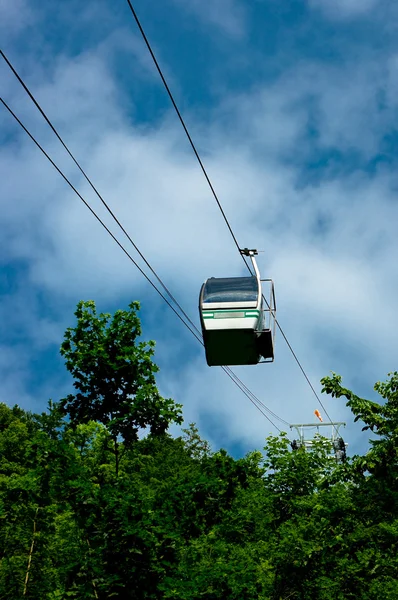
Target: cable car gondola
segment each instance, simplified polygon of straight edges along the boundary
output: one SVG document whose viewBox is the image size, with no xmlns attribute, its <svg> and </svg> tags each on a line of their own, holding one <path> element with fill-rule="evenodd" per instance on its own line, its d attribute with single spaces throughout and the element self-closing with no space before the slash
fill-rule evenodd
<svg viewBox="0 0 398 600">
<path fill-rule="evenodd" d="M 199 301 L 200 316 L 207 363 L 210 366 L 224 366 L 258 364 L 260 362 L 272 362 L 274 358 L 275 317 L 276 307 L 273 281 L 269 279 L 261 280 L 255 257 L 259 253 L 255 250 L 243 249 L 240 253 L 251 258 L 255 275 L 247 277 L 219 278 L 210 278 L 202 285 Z M 270 289 L 269 302 L 265 299 L 262 289 L 262 282 L 267 282 Z"/>
</svg>

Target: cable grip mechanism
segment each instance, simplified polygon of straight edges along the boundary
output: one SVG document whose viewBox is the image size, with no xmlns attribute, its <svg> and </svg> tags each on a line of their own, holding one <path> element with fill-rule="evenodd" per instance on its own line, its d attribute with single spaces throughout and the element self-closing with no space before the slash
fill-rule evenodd
<svg viewBox="0 0 398 600">
<path fill-rule="evenodd" d="M 241 255 L 248 256 L 248 257 L 258 255 L 258 251 L 256 249 L 252 249 L 244 248 L 243 249 L 239 249 L 241 254 Z"/>
</svg>

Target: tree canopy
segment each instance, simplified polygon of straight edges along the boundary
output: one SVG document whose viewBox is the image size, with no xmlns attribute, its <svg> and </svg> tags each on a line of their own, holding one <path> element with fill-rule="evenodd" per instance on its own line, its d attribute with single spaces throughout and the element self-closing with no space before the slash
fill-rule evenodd
<svg viewBox="0 0 398 600">
<path fill-rule="evenodd" d="M 236 460 L 223 449 L 212 450 L 193 423 L 176 438 L 167 432 L 168 424 L 182 421 L 181 406 L 161 397 L 155 383 L 154 342 L 143 342 L 137 303 L 131 304 L 128 311 L 97 315 L 94 302 L 80 302 L 76 310 L 77 324 L 67 330 L 61 351 L 74 381 L 75 393 L 57 403 L 50 402 L 47 412 L 35 415 L 16 406 L 0 405 L 0 598 L 50 600 L 95 598 L 200 600 L 234 599 L 239 600 L 327 600 L 331 599 L 394 600 L 398 597 L 397 444 L 398 418 L 398 373 L 391 373 L 386 382 L 375 384 L 381 403 L 364 400 L 342 386 L 341 378 L 334 374 L 321 380 L 326 394 L 344 399 L 355 417 L 373 434 L 367 454 L 350 457 L 344 462 L 336 462 L 324 437 L 315 438 L 313 448 L 292 450 L 286 434 L 266 438 L 265 447 Z"/>
<path fill-rule="evenodd" d="M 155 373 L 159 370 L 152 360 L 155 345 L 153 341 L 146 342 L 139 339 L 142 333 L 140 320 L 137 314 L 140 306 L 138 302 L 131 303 L 128 311 L 117 310 L 113 317 L 104 313 L 97 315 L 95 303 L 91 301 L 80 301 L 76 309 L 77 325 L 73 328 L 68 328 L 61 349 L 61 354 L 65 357 L 67 370 L 73 375 L 76 393 L 68 395 L 61 403 L 62 408 L 69 416 L 72 424 L 86 423 L 92 420 L 105 424 L 113 436 L 121 436 L 125 444 L 138 439 L 138 429 L 149 427 L 152 434 L 163 434 L 171 422 L 182 423 L 180 406 L 176 405 L 173 400 L 161 398 L 156 386 Z"/>
</svg>

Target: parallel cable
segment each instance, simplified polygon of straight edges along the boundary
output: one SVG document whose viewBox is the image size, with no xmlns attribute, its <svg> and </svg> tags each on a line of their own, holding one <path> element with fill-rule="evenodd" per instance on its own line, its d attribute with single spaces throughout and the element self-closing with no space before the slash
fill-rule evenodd
<svg viewBox="0 0 398 600">
<path fill-rule="evenodd" d="M 246 387 L 232 370 L 228 367 L 223 366 L 222 368 L 224 371 L 231 379 L 241 390 L 246 396 L 249 400 L 270 423 L 281 433 L 282 433 L 281 429 L 265 414 L 261 407 L 262 403 L 250 392 L 250 396 L 245 390 Z M 281 419 L 275 415 L 279 420 L 283 420 Z M 287 426 L 289 424 L 286 422 Z"/>
<path fill-rule="evenodd" d="M 170 291 L 163 282 L 134 242 L 131 237 L 122 225 L 114 213 L 110 208 L 72 153 L 34 96 L 4 53 L 0 48 L 0 53 L 3 58 L 19 82 L 22 86 L 62 145 L 85 178 L 100 200 L 140 256 L 166 292 L 190 324 L 195 330 L 200 337 L 201 333 L 194 323 L 187 314 Z M 233 380 L 242 391 L 246 390 L 245 395 L 250 399 L 248 394 L 253 398 L 254 402 L 261 406 L 278 420 L 288 425 L 288 423 L 282 419 L 272 411 L 258 398 L 253 394 L 250 390 L 229 367 L 224 367 L 224 370 L 227 369 L 233 374 Z M 232 379 L 231 375 L 227 373 L 230 377 Z"/>
<path fill-rule="evenodd" d="M 252 396 L 255 401 L 259 403 L 260 406 L 275 418 L 286 425 L 290 426 L 289 422 L 288 422 L 280 417 L 270 409 L 256 396 L 255 395 L 238 377 L 229 367 L 225 367 L 230 370 L 239 381 L 242 386 L 246 391 L 248 394 Z"/>
<path fill-rule="evenodd" d="M 199 330 L 152 267 L 104 199 L 74 156 L 44 111 L 27 86 L 2 50 L 0 48 L 0 53 L 7 64 L 62 145 L 104 206 L 123 232 L 134 248 L 156 278 L 168 295 L 198 334 L 201 335 Z M 240 253 L 239 245 L 200 157 L 170 90 L 135 11 L 129 0 L 127 0 L 134 17 L 151 55 L 165 87 L 198 161 L 227 225 L 229 230 Z M 286 337 L 277 319 L 276 323 L 302 372 L 321 406 L 327 416 L 331 420 L 324 406 L 311 383 Z M 261 405 L 278 419 L 286 424 L 289 424 L 279 417 L 269 409 L 249 390 L 241 380 L 236 376 L 240 384 L 246 389 L 248 394 L 252 395 Z M 135 261 L 133 261 L 142 274 L 146 277 L 145 273 L 140 269 Z M 29 133 L 18 119 L 19 123 L 30 136 Z M 52 163 L 55 168 L 62 174 L 54 163 Z M 1 100 L 8 110 L 10 110 L 8 106 Z M 108 232 L 112 235 L 110 231 L 104 225 Z M 52 162 L 48 155 L 46 153 L 47 158 Z M 246 266 L 250 269 L 244 259 Z M 39 146 L 43 152 L 45 151 Z M 15 118 L 17 117 L 12 113 Z"/>
<path fill-rule="evenodd" d="M 294 358 L 313 393 L 331 423 L 332 421 L 325 407 L 315 389 L 305 371 L 302 365 L 292 347 L 288 340 L 288 339 L 275 315 L 272 311 L 270 305 L 268 301 L 263 294 L 262 296 L 271 314 L 273 314 L 275 323 L 277 326 L 287 345 Z M 338 433 L 337 428 L 334 426 L 336 433 Z"/>
<path fill-rule="evenodd" d="M 30 98 L 73 161 L 112 217 L 126 236 L 127 238 L 166 292 L 187 320 L 195 330 L 200 337 L 201 333 L 170 291 L 160 278 L 142 253 L 134 242 L 131 237 L 110 208 L 72 153 L 36 99 L 2 50 L 0 48 L 0 53 L 3 58 Z M 226 373 L 249 399 L 257 406 L 261 406 L 276 418 L 288 425 L 289 424 L 274 413 L 259 399 L 253 394 L 250 390 L 229 367 L 222 367 Z M 271 420 L 272 424 L 277 428 Z"/>
<path fill-rule="evenodd" d="M 0 101 L 30 138 L 49 161 L 52 165 L 94 216 L 102 226 L 113 239 L 126 255 L 133 263 L 145 278 L 183 323 L 187 327 L 200 343 L 202 343 L 202 341 L 191 327 L 183 320 L 181 316 L 167 299 L 151 280 L 120 242 L 107 226 L 78 191 L 51 158 L 40 144 L 23 124 L 4 100 L 0 96 Z"/>
<path fill-rule="evenodd" d="M 274 319 L 277 326 L 295 360 L 312 391 L 315 397 L 319 403 L 330 422 L 332 422 L 331 418 L 326 409 L 315 389 L 305 371 L 301 363 L 293 349 L 290 343 L 274 313 Z M 263 294 L 263 298 L 271 314 L 273 314 L 270 305 L 268 301 Z M 333 425 L 337 435 L 338 433 L 337 428 Z"/>
<path fill-rule="evenodd" d="M 133 258 L 107 226 L 73 185 L 40 144 L 24 125 L 4 100 L 0 97 L 0 101 L 38 148 L 70 187 L 112 238 L 155 290 L 172 310 L 180 320 L 194 336 L 203 347 L 204 343 L 200 336 L 200 331 L 183 310 L 178 303 L 174 300 L 190 324 L 189 326 L 172 305 L 157 287 Z M 280 432 L 281 431 L 262 409 L 263 408 L 272 414 L 278 419 L 288 424 L 274 413 L 252 393 L 249 389 L 229 367 L 222 366 L 222 369 L 235 384 L 273 426 Z M 154 273 L 157 279 L 161 282 L 155 272 Z"/>
<path fill-rule="evenodd" d="M 169 97 L 190 144 L 193 151 L 203 173 L 209 186 L 213 196 L 219 208 L 230 233 L 239 252 L 240 252 L 240 246 L 230 224 L 208 174 L 202 161 L 187 127 L 161 69 L 154 53 L 142 26 L 135 10 L 132 5 L 131 0 L 127 0 L 129 7 L 146 45 Z M 243 255 L 241 255 L 244 262 L 251 275 L 252 273 L 251 269 Z"/>
<path fill-rule="evenodd" d="M 276 324 L 279 330 L 287 344 L 295 360 L 304 376 L 314 395 L 331 423 L 332 423 L 332 420 L 319 396 L 316 391 L 305 371 L 302 365 L 293 349 L 281 327 L 278 321 L 275 319 Z M 335 425 L 333 425 L 337 435 L 338 431 Z"/>
<path fill-rule="evenodd" d="M 1 55 L 37 108 L 64 148 L 98 197 L 106 209 L 118 225 L 139 255 L 159 282 L 170 298 L 176 305 L 190 324 L 196 331 L 198 335 L 189 327 L 187 327 L 203 346 L 202 340 L 197 336 L 201 334 L 196 326 L 157 274 L 103 198 L 61 137 L 33 95 L 2 50 L 0 49 Z M 128 4 L 156 67 L 175 110 L 205 177 L 237 248 L 240 253 L 240 247 L 235 236 L 202 161 L 161 69 L 130 0 L 127 0 Z M 144 276 L 180 319 L 186 325 L 179 314 L 161 293 L 102 221 L 85 201 L 44 150 L 33 137 L 4 101 L 0 99 L 3 104 L 38 147 L 84 203 Z M 258 405 L 262 406 L 271 414 L 282 422 L 288 425 L 289 423 L 268 409 L 232 371 L 227 367 L 222 367 L 224 371 L 267 418 Z M 307 375 L 282 329 L 277 319 L 275 319 L 278 327 L 301 371 L 322 408 L 331 422 L 330 417 Z M 251 273 L 250 267 L 242 255 L 245 265 Z M 270 421 L 277 429 L 276 425 Z"/>
<path fill-rule="evenodd" d="M 185 312 L 170 291 L 163 282 L 134 242 L 133 240 L 99 192 L 70 150 L 44 111 L 27 86 L 2 50 L 0 48 L 0 53 L 3 58 L 28 95 L 64 148 L 93 190 L 111 216 L 123 232 L 136 251 L 153 274 L 170 298 L 175 304 L 193 327 L 196 327 L 193 322 Z M 196 331 L 200 334 L 199 330 Z"/>
<path fill-rule="evenodd" d="M 248 270 L 252 274 L 250 267 L 241 253 L 239 244 L 220 202 L 202 161 L 194 143 L 183 118 L 161 69 L 151 46 L 131 1 L 127 0 L 128 5 L 154 63 L 176 113 L 187 137 L 204 175 L 224 219 L 235 244 Z M 318 401 L 331 422 L 331 419 L 319 397 L 305 372 L 292 348 L 277 319 L 275 319 L 277 326 L 281 333 L 300 368 L 305 378 Z"/>
<path fill-rule="evenodd" d="M 152 267 L 104 199 L 74 156 L 36 99 L 2 50 L 0 48 L 0 53 L 7 64 L 62 145 L 109 213 L 118 225 L 132 245 L 166 292 L 190 324 L 194 328 L 198 335 L 194 333 L 190 327 L 188 328 L 203 346 L 200 336 L 202 334 Z M 204 174 L 237 247 L 240 251 L 239 245 L 224 212 L 198 153 L 183 119 L 156 59 L 136 14 L 129 0 L 127 0 L 153 59 L 167 91 Z M 259 399 L 249 389 L 229 367 L 223 367 L 224 372 L 230 377 L 246 396 L 279 431 L 278 427 L 264 414 L 260 407 L 262 407 L 279 420 L 285 424 L 290 424 L 274 413 Z M 98 217 L 50 158 L 41 146 L 37 144 L 39 148 L 80 198 L 137 267 L 147 280 L 154 285 L 134 260 L 120 244 L 103 222 Z M 328 418 L 331 420 L 324 406 L 320 400 L 279 324 L 276 320 L 277 325 L 280 330 L 300 368 Z M 35 143 L 36 141 L 2 99 L 1 100 L 5 106 Z M 182 320 L 180 316 L 162 294 L 160 294 L 177 316 Z M 159 293 L 157 287 L 153 286 L 155 290 Z"/>
</svg>

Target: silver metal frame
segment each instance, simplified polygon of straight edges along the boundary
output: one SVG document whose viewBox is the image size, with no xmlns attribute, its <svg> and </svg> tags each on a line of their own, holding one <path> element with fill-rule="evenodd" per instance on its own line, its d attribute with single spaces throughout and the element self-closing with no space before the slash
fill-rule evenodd
<svg viewBox="0 0 398 600">
<path fill-rule="evenodd" d="M 255 257 L 259 252 L 255 249 L 251 249 L 246 248 L 240 250 L 242 255 L 250 257 L 259 285 L 262 297 L 267 307 L 268 308 L 263 308 L 263 313 L 268 313 L 269 315 L 268 322 L 269 320 L 269 327 L 265 327 L 262 331 L 271 330 L 273 349 L 275 348 L 276 318 L 276 303 L 274 287 L 274 283 L 272 279 L 266 278 L 262 279 L 259 271 Z M 271 282 L 270 290 L 269 303 L 266 299 L 262 290 L 261 282 Z M 274 362 L 274 357 L 261 360 L 257 364 L 270 363 Z"/>
<path fill-rule="evenodd" d="M 314 441 L 305 439 L 304 429 L 306 428 L 317 429 L 317 433 L 319 433 L 319 427 L 332 427 L 331 437 L 328 437 L 328 440 L 332 443 L 339 438 L 342 437 L 339 433 L 340 426 L 346 426 L 346 422 L 325 422 L 323 423 L 318 423 L 296 424 L 290 424 L 290 428 L 292 431 L 293 427 L 297 432 L 299 440 L 299 444 L 307 448 L 312 447 Z M 349 447 L 347 443 L 345 443 L 345 447 Z"/>
<path fill-rule="evenodd" d="M 263 309 L 263 313 L 268 313 L 269 317 L 268 318 L 269 328 L 265 327 L 264 331 L 270 328 L 272 337 L 273 345 L 274 350 L 275 348 L 276 319 L 276 303 L 274 287 L 274 283 L 272 279 L 260 279 L 261 282 L 271 282 L 270 291 L 270 298 L 268 302 L 263 293 L 262 297 L 267 307 Z M 274 358 L 267 359 L 261 360 L 258 364 L 274 362 Z"/>
</svg>

